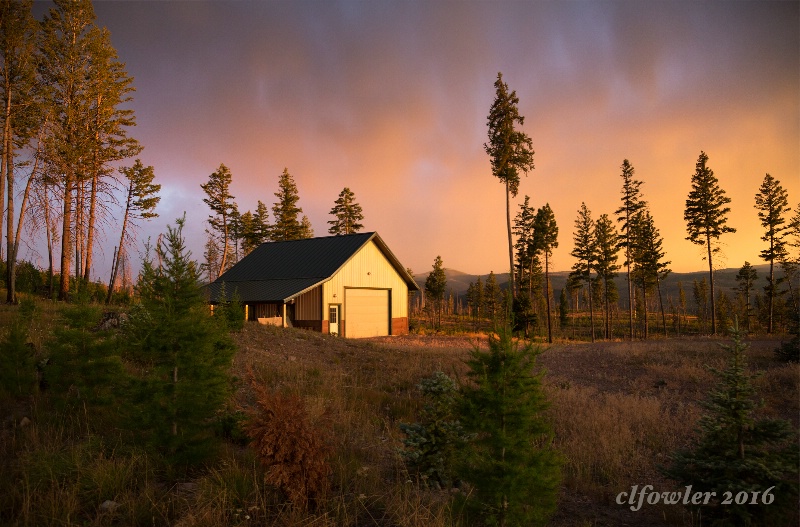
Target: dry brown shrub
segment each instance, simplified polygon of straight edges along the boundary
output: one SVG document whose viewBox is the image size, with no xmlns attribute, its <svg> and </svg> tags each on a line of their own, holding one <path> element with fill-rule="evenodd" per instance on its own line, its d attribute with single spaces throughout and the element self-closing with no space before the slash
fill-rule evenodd
<svg viewBox="0 0 800 527">
<path fill-rule="evenodd" d="M 303 399 L 297 395 L 280 393 L 263 387 L 250 374 L 249 384 L 255 396 L 254 407 L 248 411 L 246 430 L 251 446 L 266 470 L 265 482 L 280 489 L 297 509 L 304 510 L 324 497 L 330 487 L 331 468 L 327 460 L 330 449 L 326 443 L 326 433 L 311 423 Z"/>
</svg>

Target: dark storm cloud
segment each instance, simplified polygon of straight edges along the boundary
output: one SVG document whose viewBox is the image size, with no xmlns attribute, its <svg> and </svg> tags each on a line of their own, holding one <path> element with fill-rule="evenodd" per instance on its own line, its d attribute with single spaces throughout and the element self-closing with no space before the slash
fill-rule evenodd
<svg viewBox="0 0 800 527">
<path fill-rule="evenodd" d="M 498 70 L 518 94 L 527 132 L 533 137 L 537 169 L 524 180 L 520 195 L 531 194 L 537 206 L 549 200 L 563 228 L 561 268 L 569 267 L 569 226 L 581 200 L 593 201 L 598 214 L 616 209 L 618 168 L 624 157 L 631 157 L 650 193 L 657 220 L 671 225 L 672 252 L 685 250 L 679 212 L 699 149 L 707 148 L 721 175 L 732 178 L 750 239 L 755 239 L 750 200 L 764 171 L 798 172 L 799 4 L 792 2 L 97 2 L 98 23 L 109 26 L 114 44 L 135 80 L 136 135 L 146 147 L 143 157 L 173 191 L 163 206 L 172 213 L 188 206 L 198 233 L 203 219 L 199 184 L 223 161 L 234 171 L 234 191 L 242 209 L 254 208 L 257 198 L 271 204 L 278 174 L 286 166 L 298 180 L 302 205 L 320 235 L 326 232 L 327 212 L 342 186 L 351 186 L 364 206 L 370 228 L 397 242 L 401 259 L 420 269 L 441 252 L 447 265 L 474 272 L 503 268 L 503 189 L 491 178 L 485 153 L 486 119 Z M 490 247 L 478 258 L 471 249 L 470 238 Z M 759 153 L 770 158 L 769 166 L 754 162 Z M 481 217 L 465 231 L 467 217 Z M 696 267 L 693 253 L 686 266 Z M 792 181 L 791 196 L 800 191 Z"/>
</svg>

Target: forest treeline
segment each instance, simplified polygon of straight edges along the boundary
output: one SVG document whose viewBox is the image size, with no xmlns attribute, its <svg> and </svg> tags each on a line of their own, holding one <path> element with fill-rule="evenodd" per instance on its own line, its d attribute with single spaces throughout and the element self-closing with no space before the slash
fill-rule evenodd
<svg viewBox="0 0 800 527">
<path fill-rule="evenodd" d="M 726 333 L 736 320 L 747 332 L 795 333 L 800 305 L 800 205 L 791 213 L 787 193 L 779 181 L 767 173 L 754 195 L 754 208 L 763 228 L 761 258 L 767 267 L 764 288 L 756 287 L 760 274 L 748 260 L 737 271 L 734 288 L 717 288 L 713 259 L 719 250 L 718 237 L 733 230 L 726 225 L 729 201 L 707 164 L 708 156 L 701 152 L 692 181 L 692 190 L 686 201 L 687 239 L 705 246 L 709 275 L 685 284 L 679 280 L 674 295 L 664 295 L 664 283 L 671 272 L 661 236 L 641 189 L 643 182 L 634 178 L 634 168 L 627 159 L 621 165 L 621 205 L 611 216 L 605 212 L 595 220 L 584 202 L 578 210 L 573 232 L 575 262 L 558 296 L 551 284 L 549 257 L 558 245 L 558 226 L 549 203 L 535 209 L 526 195 L 511 228 L 515 235 L 513 274 L 504 288 L 498 285 L 494 272 L 469 284 L 462 298 L 449 292 L 441 258 L 437 258 L 425 284 L 424 295 L 412 302 L 412 307 L 426 311 L 432 326 L 440 327 L 442 313 L 468 316 L 474 329 L 494 323 L 510 296 L 517 325 L 527 336 L 530 328 L 542 329 L 551 343 L 555 326 L 563 336 L 575 335 L 577 317 L 582 314 L 589 338 L 647 337 L 655 329 L 666 336 L 693 333 Z M 702 199 L 718 205 L 716 209 L 704 207 Z M 620 292 L 620 279 L 627 289 Z"/>
<path fill-rule="evenodd" d="M 754 206 L 763 231 L 760 258 L 770 266 L 763 295 L 754 290 L 757 273 L 749 261 L 744 262 L 737 275 L 736 299 L 715 288 L 715 258 L 720 250 L 720 237 L 737 230 L 728 224 L 731 201 L 709 165 L 707 153 L 700 151 L 684 208 L 687 240 L 704 248 L 709 280 L 694 281 L 692 288 L 696 309 L 694 314 L 702 331 L 717 335 L 741 320 L 745 329 L 753 330 L 752 320 L 762 323 L 766 333 L 788 330 L 796 334 L 800 312 L 800 285 L 800 204 L 792 213 L 787 190 L 768 172 L 754 194 Z M 632 339 L 638 334 L 646 339 L 650 332 L 651 310 L 660 314 L 659 327 L 668 335 L 667 310 L 661 284 L 671 272 L 661 236 L 631 161 L 624 159 L 621 165 L 620 205 L 611 214 L 603 213 L 595 220 L 583 201 L 574 220 L 572 257 L 576 259 L 559 299 L 558 312 L 562 330 L 569 319 L 569 311 L 579 313 L 581 297 L 588 306 L 589 339 L 596 340 L 595 309 L 598 313 L 599 333 L 606 339 L 613 338 L 613 317 L 622 309 L 627 310 L 627 337 Z M 550 256 L 558 244 L 559 228 L 549 202 L 536 209 L 526 195 L 512 224 L 510 198 L 518 195 L 522 176 L 535 168 L 531 138 L 519 128 L 525 122 L 517 107 L 519 99 L 498 74 L 495 84 L 496 95 L 488 117 L 488 141 L 484 146 L 491 161 L 492 173 L 505 187 L 509 258 L 509 285 L 502 294 L 492 271 L 483 285 L 480 278 L 466 288 L 466 312 L 473 320 L 473 326 L 488 318 L 493 328 L 497 323 L 499 306 L 506 306 L 501 321 L 513 313 L 514 325 L 528 336 L 529 327 L 543 319 L 549 343 L 553 341 L 554 302 L 550 276 Z M 424 297 L 415 305 L 425 307 L 431 326 L 441 328 L 443 310 L 457 311 L 452 295 L 446 300 L 447 285 L 441 256 L 437 256 L 425 283 Z M 665 299 L 678 334 L 687 319 L 686 292 L 679 283 L 678 299 Z M 620 293 L 614 279 L 623 271 L 627 288 L 620 307 Z"/>
</svg>

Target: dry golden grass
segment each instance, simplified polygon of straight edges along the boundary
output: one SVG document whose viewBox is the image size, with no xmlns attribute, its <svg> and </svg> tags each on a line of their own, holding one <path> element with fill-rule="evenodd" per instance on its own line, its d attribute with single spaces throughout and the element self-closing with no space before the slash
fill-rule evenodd
<svg viewBox="0 0 800 527">
<path fill-rule="evenodd" d="M 249 407 L 255 396 L 244 381 L 248 368 L 265 387 L 303 398 L 310 420 L 330 431 L 331 492 L 315 508 L 301 513 L 277 489 L 265 483 L 264 471 L 250 449 L 228 442 L 213 463 L 179 484 L 167 483 L 154 462 L 142 453 L 85 436 L 85 416 L 51 414 L 46 394 L 2 408 L 3 427 L 0 431 L 0 523 L 16 525 L 157 525 L 212 526 L 221 525 L 442 527 L 461 524 L 447 491 L 433 492 L 421 489 L 405 469 L 396 451 L 402 444 L 398 423 L 415 421 L 421 402 L 416 384 L 436 370 L 464 379 L 464 361 L 473 345 L 485 346 L 485 336 L 408 336 L 351 341 L 310 332 L 249 324 L 235 337 L 239 346 L 232 372 L 240 379 L 228 412 Z M 565 459 L 564 480 L 559 510 L 551 525 L 697 525 L 696 520 L 681 508 L 649 507 L 635 514 L 613 502 L 617 493 L 639 483 L 669 491 L 669 483 L 659 476 L 658 467 L 674 449 L 686 445 L 693 433 L 702 400 L 714 379 L 704 365 L 723 366 L 724 354 L 717 339 L 697 338 L 641 342 L 557 343 L 542 354 L 538 362 L 548 370 L 545 386 L 550 399 L 555 443 Z M 771 353 L 778 340 L 754 340 L 749 363 L 765 372 L 755 383 L 766 405 L 763 414 L 791 419 L 798 427 L 800 394 L 798 366 L 775 363 Z M 53 307 L 44 306 L 49 314 L 36 321 L 41 333 L 34 341 L 36 351 L 53 326 Z M 120 503 L 115 511 L 99 510 L 105 499 Z M 34 422 L 25 428 L 16 426 L 23 415 Z M 11 308 L 0 307 L 0 321 Z"/>
</svg>

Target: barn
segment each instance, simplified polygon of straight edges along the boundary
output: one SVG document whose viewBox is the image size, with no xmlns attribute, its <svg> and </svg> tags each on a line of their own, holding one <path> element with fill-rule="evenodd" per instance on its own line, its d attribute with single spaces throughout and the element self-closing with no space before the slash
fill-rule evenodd
<svg viewBox="0 0 800 527">
<path fill-rule="evenodd" d="M 208 286 L 211 305 L 219 303 L 222 292 L 229 298 L 235 290 L 245 308 L 246 320 L 286 327 L 304 328 L 351 338 L 407 334 L 408 328 L 409 292 L 420 290 L 413 279 L 376 232 L 347 235 L 264 243 L 255 249 Z"/>
</svg>

